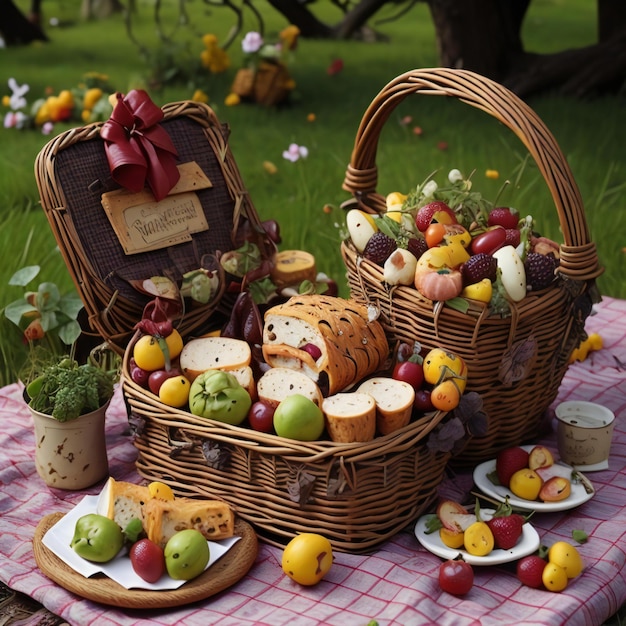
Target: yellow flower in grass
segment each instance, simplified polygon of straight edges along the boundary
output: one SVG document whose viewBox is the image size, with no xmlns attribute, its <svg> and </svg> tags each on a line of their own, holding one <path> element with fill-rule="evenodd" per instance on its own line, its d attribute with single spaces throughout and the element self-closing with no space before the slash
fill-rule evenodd
<svg viewBox="0 0 626 626">
<path fill-rule="evenodd" d="M 209 96 L 204 92 L 200 89 L 197 89 L 194 93 L 192 97 L 192 101 L 207 104 L 209 101 Z"/>
<path fill-rule="evenodd" d="M 212 34 L 205 34 L 202 39 L 205 48 L 200 54 L 202 65 L 212 73 L 220 73 L 226 71 L 230 66 L 230 59 L 228 53 L 222 48 L 218 44 L 216 36 Z"/>
<path fill-rule="evenodd" d="M 84 97 L 83 106 L 87 111 L 91 111 L 98 100 L 102 97 L 103 93 L 103 89 L 96 87 L 87 90 Z"/>
<path fill-rule="evenodd" d="M 499 172 L 496 170 L 487 169 L 485 173 L 485 176 L 489 179 L 495 180 L 499 178 Z"/>
<path fill-rule="evenodd" d="M 283 44 L 285 48 L 289 50 L 293 50 L 297 47 L 298 39 L 300 34 L 300 30 L 297 26 L 293 25 L 289 25 L 279 33 L 279 37 Z"/>
<path fill-rule="evenodd" d="M 11 99 L 9 95 L 5 95 L 2 99 L 2 105 L 6 107 L 9 107 L 10 105 L 10 101 Z"/>
<path fill-rule="evenodd" d="M 225 102 L 224 102 L 226 106 L 236 106 L 240 104 L 241 100 L 239 95 L 234 93 L 230 93 L 225 99 Z"/>
</svg>

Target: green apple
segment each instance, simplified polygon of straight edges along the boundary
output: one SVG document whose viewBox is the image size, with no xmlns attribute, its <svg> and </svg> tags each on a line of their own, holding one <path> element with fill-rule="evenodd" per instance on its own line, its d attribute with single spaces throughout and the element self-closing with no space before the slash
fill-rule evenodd
<svg viewBox="0 0 626 626">
<path fill-rule="evenodd" d="M 303 441 L 314 441 L 320 438 L 324 430 L 325 424 L 323 412 L 312 400 L 300 394 L 293 394 L 282 400 L 277 407 L 274 413 L 273 423 L 276 434 L 282 437 Z"/>
<path fill-rule="evenodd" d="M 197 529 L 186 529 L 176 532 L 168 541 L 164 550 L 166 568 L 170 577 L 177 580 L 190 580 L 201 574 L 209 561 L 210 552 L 207 540 Z"/>
<path fill-rule="evenodd" d="M 84 515 L 78 519 L 75 526 L 74 535 L 70 544 L 74 551 L 83 558 L 90 561 L 103 563 L 111 560 L 118 554 L 124 543 L 124 534 L 118 524 L 107 517 L 95 513 Z"/>
</svg>

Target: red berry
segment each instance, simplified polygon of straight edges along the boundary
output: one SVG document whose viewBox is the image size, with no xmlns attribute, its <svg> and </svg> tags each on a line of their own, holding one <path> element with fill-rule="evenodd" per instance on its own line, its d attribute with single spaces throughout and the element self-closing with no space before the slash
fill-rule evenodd
<svg viewBox="0 0 626 626">
<path fill-rule="evenodd" d="M 450 559 L 441 563 L 439 571 L 439 584 L 442 590 L 454 595 L 464 595 L 470 591 L 473 586 L 474 580 L 474 574 L 472 566 L 462 559 Z"/>
<path fill-rule="evenodd" d="M 516 228 L 510 228 L 505 231 L 506 236 L 505 237 L 505 245 L 510 245 L 516 248 L 520 244 L 521 240 L 521 235 L 520 231 Z"/>
<path fill-rule="evenodd" d="M 509 550 L 515 546 L 522 534 L 523 530 L 524 519 L 521 515 L 513 513 L 507 516 L 495 517 L 488 521 L 487 523 L 493 534 L 495 547 L 500 549 Z"/>
<path fill-rule="evenodd" d="M 480 253 L 470 257 L 463 265 L 461 269 L 463 280 L 463 284 L 466 285 L 477 283 L 486 278 L 492 281 L 496 280 L 497 272 L 497 260 L 491 255 L 484 253 Z"/>
<path fill-rule="evenodd" d="M 492 209 L 488 216 L 488 226 L 501 226 L 506 229 L 517 229 L 519 221 L 519 215 L 517 210 L 507 207 L 497 207 Z"/>
<path fill-rule="evenodd" d="M 395 240 L 379 230 L 373 234 L 367 243 L 363 252 L 363 256 L 370 261 L 379 265 L 382 266 L 390 255 L 396 250 L 397 246 Z"/>
<path fill-rule="evenodd" d="M 515 472 L 528 466 L 529 453 L 519 446 L 505 449 L 500 452 L 496 459 L 496 471 L 499 481 L 502 486 L 509 487 L 510 479 Z"/>
<path fill-rule="evenodd" d="M 144 580 L 151 583 L 157 582 L 163 575 L 166 569 L 164 551 L 160 546 L 149 539 L 145 538 L 134 543 L 129 552 L 130 559 L 133 570 Z"/>
<path fill-rule="evenodd" d="M 524 557 L 518 561 L 516 570 L 518 579 L 525 585 L 537 589 L 543 588 L 542 574 L 547 562 L 537 555 L 530 555 L 525 557 Z"/>
</svg>

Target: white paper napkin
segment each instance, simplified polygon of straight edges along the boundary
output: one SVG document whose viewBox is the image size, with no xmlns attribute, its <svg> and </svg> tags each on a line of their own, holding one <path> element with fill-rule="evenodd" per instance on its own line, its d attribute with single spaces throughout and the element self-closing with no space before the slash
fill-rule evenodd
<svg viewBox="0 0 626 626">
<path fill-rule="evenodd" d="M 149 583 L 145 581 L 134 572 L 129 558 L 125 550 L 110 562 L 102 564 L 88 561 L 77 555 L 70 545 L 77 520 L 84 515 L 96 512 L 98 496 L 85 496 L 82 501 L 46 532 L 42 540 L 43 544 L 72 569 L 87 578 L 97 573 L 103 573 L 126 589 L 169 590 L 178 589 L 187 581 L 173 579 L 166 574 L 156 583 Z M 208 541 L 210 557 L 207 569 L 233 547 L 240 538 L 235 536 L 221 541 Z"/>
</svg>

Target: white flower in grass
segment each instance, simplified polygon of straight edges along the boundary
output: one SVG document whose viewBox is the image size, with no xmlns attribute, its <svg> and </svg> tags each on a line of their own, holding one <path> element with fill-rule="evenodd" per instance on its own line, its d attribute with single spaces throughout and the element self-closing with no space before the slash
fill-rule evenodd
<svg viewBox="0 0 626 626">
<path fill-rule="evenodd" d="M 437 182 L 433 180 L 429 180 L 425 185 L 422 191 L 423 196 L 426 198 L 432 197 L 435 192 L 437 191 L 438 187 Z"/>
<path fill-rule="evenodd" d="M 300 146 L 295 143 L 290 143 L 288 150 L 283 151 L 282 155 L 284 159 L 294 162 L 298 161 L 301 158 L 307 158 L 308 154 L 308 149 L 304 146 Z"/>
<path fill-rule="evenodd" d="M 461 181 L 463 180 L 463 176 L 460 171 L 461 170 L 456 169 L 452 169 L 449 173 L 448 175 L 448 179 L 450 183 L 454 184 L 456 182 Z"/>
<path fill-rule="evenodd" d="M 15 79 L 11 77 L 8 81 L 8 85 L 12 92 L 10 99 L 10 108 L 15 111 L 27 107 L 27 102 L 24 96 L 29 90 L 29 85 L 25 84 L 20 86 Z"/>
<path fill-rule="evenodd" d="M 263 45 L 263 39 L 259 32 L 252 31 L 247 33 L 242 41 L 242 49 L 244 53 L 248 54 L 252 54 L 258 52 Z"/>
</svg>

